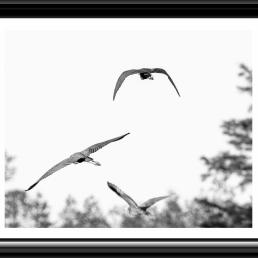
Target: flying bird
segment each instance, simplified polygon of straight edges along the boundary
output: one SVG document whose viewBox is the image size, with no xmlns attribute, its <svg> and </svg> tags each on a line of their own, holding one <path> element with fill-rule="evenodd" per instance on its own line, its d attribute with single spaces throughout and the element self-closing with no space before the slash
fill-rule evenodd
<svg viewBox="0 0 258 258">
<path fill-rule="evenodd" d="M 89 155 L 97 151 L 105 146 L 110 143 L 113 142 L 120 140 L 129 134 L 129 133 L 123 135 L 106 141 L 99 143 L 95 144 L 80 152 L 77 152 L 73 154 L 69 157 L 60 162 L 51 168 L 44 174 L 32 185 L 26 190 L 24 191 L 28 191 L 35 187 L 40 181 L 46 178 L 54 173 L 59 170 L 71 164 L 76 164 L 84 162 L 88 162 L 98 166 L 102 165 L 98 162 L 93 160 Z"/>
<path fill-rule="evenodd" d="M 164 196 L 153 198 L 150 199 L 143 203 L 144 204 L 139 205 L 129 196 L 125 193 L 119 188 L 115 185 L 109 182 L 107 182 L 108 187 L 113 191 L 119 196 L 126 201 L 129 206 L 128 210 L 129 214 L 134 216 L 139 215 L 148 215 L 152 214 L 148 211 L 148 207 L 149 208 L 157 202 L 170 196 Z"/>
<path fill-rule="evenodd" d="M 131 75 L 135 74 L 139 74 L 142 80 L 147 79 L 153 80 L 154 79 L 152 75 L 152 73 L 158 73 L 165 74 L 174 87 L 178 95 L 180 96 L 179 92 L 175 84 L 170 76 L 164 69 L 160 68 L 152 68 L 154 69 L 146 68 L 142 68 L 140 69 L 133 69 L 125 71 L 121 74 L 117 81 L 114 91 L 113 96 L 113 100 L 114 100 L 119 89 L 126 78 Z"/>
</svg>

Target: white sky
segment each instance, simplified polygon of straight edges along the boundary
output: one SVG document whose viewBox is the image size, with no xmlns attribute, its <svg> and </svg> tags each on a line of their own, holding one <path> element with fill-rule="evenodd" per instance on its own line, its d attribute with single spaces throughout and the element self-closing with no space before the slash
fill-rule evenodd
<svg viewBox="0 0 258 258">
<path fill-rule="evenodd" d="M 91 30 L 85 22 L 85 28 L 79 31 L 64 30 L 54 31 L 12 31 L 7 33 L 6 52 L 6 150 L 17 157 L 14 164 L 18 168 L 14 179 L 6 184 L 6 189 L 25 189 L 33 183 L 52 166 L 73 153 L 84 149 L 93 144 L 130 132 L 131 134 L 120 141 L 110 144 L 91 156 L 103 165 L 99 167 L 86 163 L 68 166 L 43 181 L 27 194 L 33 198 L 39 191 L 50 204 L 52 212 L 57 213 L 64 207 L 64 201 L 69 194 L 76 198 L 80 204 L 88 195 L 94 195 L 103 209 L 107 211 L 116 205 L 124 205 L 124 202 L 108 189 L 106 181 L 113 182 L 138 201 L 143 201 L 151 197 L 167 194 L 170 191 L 174 191 L 184 200 L 190 199 L 199 194 L 201 188 L 200 175 L 206 168 L 199 158 L 203 155 L 212 156 L 227 148 L 226 139 L 219 127 L 222 121 L 232 118 L 245 117 L 250 98 L 238 92 L 236 87 L 242 81 L 237 77 L 238 65 L 243 62 L 251 66 L 251 31 L 176 31 L 172 29 L 165 31 L 135 30 L 125 31 Z M 154 80 L 140 80 L 138 75 L 129 77 L 118 92 L 115 102 L 111 101 L 117 78 L 124 70 L 143 67 L 160 67 L 166 69 L 176 84 L 182 97 L 180 99 L 165 75 L 154 74 Z"/>
</svg>

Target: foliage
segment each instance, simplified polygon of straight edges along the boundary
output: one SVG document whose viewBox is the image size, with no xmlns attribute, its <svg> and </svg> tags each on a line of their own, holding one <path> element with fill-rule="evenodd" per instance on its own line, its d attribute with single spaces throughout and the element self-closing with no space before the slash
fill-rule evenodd
<svg viewBox="0 0 258 258">
<path fill-rule="evenodd" d="M 29 199 L 25 192 L 17 189 L 6 191 L 5 196 L 5 227 L 48 227 L 52 224 L 49 220 L 49 208 L 47 202 L 43 200 L 41 194 L 39 194 L 33 199 Z M 13 177 L 16 171 L 15 167 L 11 165 L 15 158 L 6 153 L 5 156 L 5 176 L 6 182 L 10 181 Z"/>
<path fill-rule="evenodd" d="M 60 218 L 62 219 L 61 227 L 67 227 L 72 228 L 70 227 L 80 228 L 87 227 L 85 228 L 92 227 L 96 228 L 101 227 L 110 227 L 109 223 L 108 223 L 103 214 L 97 202 L 94 198 L 95 197 L 91 196 L 85 199 L 82 210 L 79 210 L 76 206 L 76 201 L 70 196 L 68 196 L 65 203 L 65 206 L 60 214 Z"/>
<path fill-rule="evenodd" d="M 228 227 L 234 227 L 238 228 L 247 227 L 252 227 L 252 208 L 251 203 L 247 203 L 243 205 L 240 205 L 230 200 L 225 200 L 227 201 L 222 202 L 218 200 L 214 201 L 210 201 L 206 199 L 198 199 L 194 200 L 199 204 L 199 209 L 203 209 L 204 214 L 208 214 L 208 218 L 204 219 L 199 223 L 199 227 L 215 227 L 219 228 Z"/>
<path fill-rule="evenodd" d="M 31 200 L 29 203 L 29 213 L 31 218 L 34 223 L 34 227 L 41 227 L 43 228 L 51 226 L 51 222 L 49 221 L 49 217 L 50 213 L 49 212 L 49 207 L 47 203 L 47 202 L 42 200 L 42 195 L 39 193 L 38 193 L 36 198 Z"/>
<path fill-rule="evenodd" d="M 202 160 L 207 167 L 207 172 L 202 175 L 202 180 L 207 182 L 209 178 L 213 187 L 213 199 L 205 198 L 195 200 L 200 209 L 204 210 L 206 215 L 206 219 L 198 225 L 202 227 L 252 227 L 252 205 L 249 197 L 246 202 L 243 204 L 238 203 L 239 190 L 242 191 L 241 196 L 250 187 L 252 180 L 252 163 L 251 159 L 252 143 L 252 118 L 249 117 L 241 119 L 231 119 L 222 123 L 221 127 L 224 135 L 230 138 L 229 139 L 228 144 L 233 147 L 234 151 L 224 151 L 211 158 L 201 157 Z M 247 82 L 247 86 L 238 87 L 240 92 L 252 94 L 252 71 L 246 66 L 242 64 L 240 67 L 240 71 L 239 76 L 244 77 Z M 248 110 L 249 114 L 251 110 L 251 105 Z"/>
<path fill-rule="evenodd" d="M 13 166 L 12 165 L 12 164 L 15 159 L 15 157 L 10 155 L 6 152 L 5 153 L 5 181 L 9 181 L 14 175 L 16 171 L 15 167 Z"/>
<path fill-rule="evenodd" d="M 35 199 L 29 199 L 24 191 L 16 190 L 6 191 L 5 198 L 5 226 L 8 227 L 48 227 L 52 224 L 49 220 L 49 208 L 47 202 L 42 200 L 42 198 L 39 193 Z"/>
</svg>

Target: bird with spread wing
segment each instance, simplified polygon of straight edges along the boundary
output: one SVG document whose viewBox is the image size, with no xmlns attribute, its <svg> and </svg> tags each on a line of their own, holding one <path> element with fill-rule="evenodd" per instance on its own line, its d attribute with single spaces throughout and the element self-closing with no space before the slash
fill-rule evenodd
<svg viewBox="0 0 258 258">
<path fill-rule="evenodd" d="M 160 68 L 152 68 L 154 69 L 146 68 L 143 68 L 139 69 L 133 69 L 125 71 L 121 74 L 117 81 L 114 91 L 113 96 L 113 100 L 115 99 L 116 95 L 122 84 L 127 77 L 131 75 L 138 74 L 140 75 L 140 77 L 142 80 L 147 79 L 153 80 L 154 79 L 152 75 L 152 73 L 158 73 L 165 74 L 168 78 L 171 83 L 175 89 L 178 95 L 179 96 L 180 96 L 179 92 L 175 84 L 170 76 L 164 69 Z"/>
<path fill-rule="evenodd" d="M 44 174 L 32 185 L 26 190 L 24 191 L 28 191 L 35 187 L 40 181 L 46 178 L 54 173 L 59 170 L 71 164 L 76 164 L 84 162 L 88 162 L 98 166 L 102 165 L 98 162 L 93 160 L 94 159 L 90 157 L 90 154 L 94 153 L 97 151 L 110 143 L 120 140 L 129 134 L 130 133 L 128 133 L 121 136 L 102 142 L 95 144 L 80 152 L 77 152 L 73 154 L 69 157 L 60 162 L 51 168 Z"/>
<path fill-rule="evenodd" d="M 108 187 L 113 191 L 119 196 L 126 201 L 129 206 L 128 210 L 129 214 L 133 216 L 142 215 L 148 215 L 152 214 L 148 211 L 149 208 L 157 202 L 164 199 L 169 197 L 169 194 L 168 196 L 164 196 L 152 198 L 148 200 L 140 205 L 139 205 L 129 196 L 125 193 L 119 188 L 115 185 L 109 182 L 107 182 Z"/>
</svg>

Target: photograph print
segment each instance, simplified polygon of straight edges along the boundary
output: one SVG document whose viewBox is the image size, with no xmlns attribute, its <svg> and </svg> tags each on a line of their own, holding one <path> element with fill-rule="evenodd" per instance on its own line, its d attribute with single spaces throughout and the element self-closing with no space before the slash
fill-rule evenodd
<svg viewBox="0 0 258 258">
<path fill-rule="evenodd" d="M 113 29 L 88 28 L 89 21 L 85 21 L 85 28 L 78 30 L 61 30 L 45 29 L 11 30 L 6 34 L 5 61 L 5 228 L 252 228 L 252 71 L 251 32 L 242 30 L 174 30 L 173 26 L 167 30 Z"/>
</svg>

